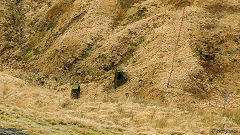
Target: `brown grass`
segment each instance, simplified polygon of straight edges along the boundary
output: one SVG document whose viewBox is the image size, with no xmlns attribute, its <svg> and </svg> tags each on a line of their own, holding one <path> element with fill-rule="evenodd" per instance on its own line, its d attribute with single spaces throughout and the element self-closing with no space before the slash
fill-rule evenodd
<svg viewBox="0 0 240 135">
<path fill-rule="evenodd" d="M 51 89 L 38 88 L 27 85 L 20 87 L 19 83 L 14 84 L 12 79 L 9 83 L 8 98 L 3 100 L 3 110 L 11 114 L 5 118 L 0 120 L 0 124 L 7 126 L 21 126 L 30 130 L 30 125 L 35 125 L 32 130 L 40 134 L 59 134 L 82 133 L 83 129 L 94 132 L 94 128 L 98 134 L 103 130 L 110 134 L 160 134 L 164 133 L 169 134 L 177 132 L 185 134 L 206 134 L 210 127 L 225 124 L 232 128 L 237 124 L 230 118 L 204 112 L 199 114 L 191 112 L 196 108 L 208 108 L 210 111 L 216 109 L 209 105 L 208 101 L 223 101 L 223 97 L 213 100 L 211 96 L 216 87 L 225 91 L 239 89 L 239 49 L 239 20 L 239 15 L 229 11 L 223 12 L 225 16 L 214 15 L 207 9 L 189 0 L 171 0 L 169 4 L 163 5 L 163 1 L 155 0 L 143 1 L 118 1 L 119 14 L 104 14 L 114 10 L 115 3 L 101 5 L 101 2 L 89 0 L 89 1 L 76 0 L 72 5 L 70 1 L 61 1 L 51 2 L 53 7 L 42 6 L 34 11 L 29 5 L 29 12 L 25 11 L 26 23 L 41 24 L 48 19 L 50 23 L 46 22 L 50 32 L 47 36 L 43 34 L 39 55 L 34 55 L 27 61 L 15 61 L 15 55 L 21 55 L 21 50 L 27 48 L 21 47 L 3 55 L 6 64 L 26 70 L 25 71 L 17 70 L 10 71 L 17 76 L 24 74 L 21 78 L 26 78 L 33 82 L 40 80 L 46 81 L 44 85 Z M 181 18 L 182 8 L 186 6 L 179 45 L 176 49 L 176 60 L 171 80 L 171 85 L 175 88 L 166 88 L 165 84 L 168 78 Z M 122 67 L 129 75 L 129 81 L 115 90 L 111 87 L 114 75 L 112 70 L 117 67 Z M 81 89 L 83 93 L 79 100 L 69 100 L 70 88 L 66 87 L 77 81 L 81 82 Z M 31 39 L 31 35 L 39 36 L 38 31 L 26 25 L 26 33 L 27 39 Z M 83 13 L 87 13 L 70 23 L 71 19 Z M 187 80 L 186 87 L 181 89 L 183 80 Z M 111 25 L 115 20 L 116 26 L 121 25 L 112 29 Z M 35 42 L 27 42 L 32 45 L 40 40 L 32 40 Z M 216 106 L 221 106 L 223 102 L 216 102 Z M 203 4 L 208 6 L 212 4 L 207 1 Z M 0 91 L 3 86 L 0 79 Z M 153 102 L 158 105 L 150 105 L 149 102 Z M 61 91 L 54 91 L 61 86 Z M 3 80 L 10 78 L 3 76 Z M 53 24 L 57 24 L 52 30 Z M 172 5 L 179 9 L 175 10 Z M 213 6 L 210 10 L 215 11 Z M 192 108 L 191 111 L 185 108 Z M 100 7 L 105 10 L 100 11 Z M 37 34 L 32 34 L 28 30 Z M 189 43 L 193 45 L 191 49 Z M 129 93 L 127 98 L 125 93 Z M 134 21 L 127 20 L 132 18 Z M 135 17 L 139 15 L 144 17 Z M 153 24 L 162 24 L 157 26 Z M 144 41 L 139 38 L 143 37 Z"/>
<path fill-rule="evenodd" d="M 191 6 L 193 4 L 194 0 L 169 0 L 168 3 L 169 4 L 170 4 L 174 5 L 176 9 L 182 8 L 187 6 Z"/>
<path fill-rule="evenodd" d="M 53 6 L 51 8 L 46 14 L 47 22 L 56 22 L 57 19 L 67 11 L 68 11 L 69 7 L 70 9 L 72 5 L 73 7 L 72 3 L 73 4 L 72 0 L 66 0 L 64 1 L 60 1 Z"/>
<path fill-rule="evenodd" d="M 120 7 L 116 16 L 113 23 L 113 27 L 114 27 L 118 26 L 121 22 L 126 16 L 126 13 L 129 8 L 136 3 L 143 1 L 144 0 L 118 0 L 119 7 Z"/>
<path fill-rule="evenodd" d="M 9 92 L 9 90 L 10 90 L 8 85 L 6 83 L 5 85 L 4 83 L 3 88 L 2 94 L 4 98 L 6 97 Z"/>
<path fill-rule="evenodd" d="M 4 71 L 3 70 L 3 65 L 0 65 L 0 72 Z"/>
<path fill-rule="evenodd" d="M 223 2 L 215 2 L 207 6 L 206 7 L 207 10 L 209 10 L 209 12 L 213 14 L 225 12 L 234 13 L 240 12 L 240 6 L 238 5 L 231 5 L 225 1 L 221 1 Z"/>
<path fill-rule="evenodd" d="M 209 75 L 205 76 L 209 79 L 208 84 L 212 84 L 216 86 L 218 86 L 223 82 L 227 80 L 231 80 L 228 78 L 232 78 L 232 76 L 226 76 L 226 74 L 231 73 L 239 74 L 237 70 L 236 72 L 236 64 L 234 64 L 237 60 L 239 57 L 237 46 L 239 44 L 235 41 L 238 41 L 237 37 L 239 36 L 238 32 L 230 28 L 222 28 L 215 24 L 215 26 L 210 28 L 208 27 L 201 27 L 204 26 L 212 25 L 213 23 L 209 22 L 201 25 L 199 31 L 195 32 L 196 39 L 192 40 L 192 47 L 196 55 L 199 59 L 199 63 L 204 69 L 204 71 Z M 233 78 L 229 83 L 230 83 L 234 82 Z M 231 86 L 229 84 L 225 83 L 224 85 L 229 85 L 227 87 Z M 238 87 L 236 84 L 234 87 Z"/>
<path fill-rule="evenodd" d="M 223 112 L 222 115 L 223 116 L 230 119 L 240 126 L 240 111 L 238 110 L 227 110 Z"/>
<path fill-rule="evenodd" d="M 0 114 L 5 117 L 0 117 L 0 126 L 20 128 L 27 129 L 23 132 L 38 134 L 61 134 L 80 133 L 111 134 L 109 135 L 116 134 L 158 134 L 165 132 L 170 134 L 179 133 L 186 134 L 184 133 L 189 133 L 193 134 L 201 132 L 204 130 L 208 131 L 208 128 L 223 123 L 230 128 L 234 126 L 234 122 L 238 124 L 239 117 L 239 113 L 235 111 L 225 113 L 221 116 L 215 113 L 208 113 L 202 110 L 199 111 L 195 110 L 182 110 L 173 106 L 158 106 L 149 104 L 135 103 L 123 101 L 113 102 L 115 103 L 108 102 L 104 102 L 100 100 L 96 101 L 91 101 L 84 97 L 78 100 L 71 100 L 69 97 L 70 95 L 68 90 L 56 93 L 52 90 L 37 87 L 33 87 L 28 84 L 17 79 L 11 78 L 8 75 L 3 78 L 1 73 L 0 80 L 11 80 L 7 86 L 8 93 L 12 93 L 7 100 L 1 100 L 0 110 Z M 226 117 L 228 120 L 224 120 L 223 117 Z M 22 87 L 18 86 L 22 83 Z M 0 87 L 0 91 L 4 90 Z M 3 85 L 0 81 L 0 86 Z M 193 123 L 199 123 L 197 124 L 191 124 Z M 35 125 L 33 127 L 29 125 Z"/>
<path fill-rule="evenodd" d="M 164 128 L 168 126 L 168 124 L 167 119 L 163 118 L 164 119 L 159 119 L 155 120 L 156 126 L 155 124 L 156 128 Z"/>
</svg>

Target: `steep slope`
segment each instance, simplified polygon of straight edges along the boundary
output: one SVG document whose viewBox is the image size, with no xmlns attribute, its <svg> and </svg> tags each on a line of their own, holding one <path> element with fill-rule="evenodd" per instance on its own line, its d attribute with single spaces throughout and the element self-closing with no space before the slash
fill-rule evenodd
<svg viewBox="0 0 240 135">
<path fill-rule="evenodd" d="M 233 109 L 239 107 L 239 47 L 239 31 L 240 27 L 239 20 L 240 5 L 238 0 L 216 2 L 212 0 L 169 0 L 165 1 L 153 0 L 136 0 L 132 1 L 122 0 L 111 0 L 107 2 L 103 0 L 44 0 L 38 1 L 32 0 L 12 1 L 2 0 L 1 5 L 1 19 L 2 23 L 0 56 L 6 72 L 24 80 L 57 90 L 67 91 L 74 82 L 81 82 L 82 98 L 93 98 L 110 101 L 117 100 L 126 100 L 151 102 L 162 104 L 176 105 L 186 108 L 196 107 L 201 108 L 209 107 L 213 109 L 217 107 Z M 114 72 L 119 68 L 126 72 L 129 78 L 127 83 L 115 89 L 113 88 Z"/>
</svg>

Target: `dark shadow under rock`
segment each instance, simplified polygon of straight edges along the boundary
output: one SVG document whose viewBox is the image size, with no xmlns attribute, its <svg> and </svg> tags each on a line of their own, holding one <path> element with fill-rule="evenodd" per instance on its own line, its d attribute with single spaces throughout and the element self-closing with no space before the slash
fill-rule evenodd
<svg viewBox="0 0 240 135">
<path fill-rule="evenodd" d="M 126 74 L 121 70 L 117 70 L 115 71 L 114 84 L 114 88 L 116 88 L 122 85 L 127 82 L 128 78 Z"/>
</svg>

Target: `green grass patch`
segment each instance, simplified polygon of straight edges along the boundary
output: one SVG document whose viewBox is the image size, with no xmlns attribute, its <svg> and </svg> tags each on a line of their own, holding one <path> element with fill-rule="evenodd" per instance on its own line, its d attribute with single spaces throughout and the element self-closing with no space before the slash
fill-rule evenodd
<svg viewBox="0 0 240 135">
<path fill-rule="evenodd" d="M 78 89 L 80 87 L 77 85 L 75 85 L 71 88 L 74 89 Z"/>
<path fill-rule="evenodd" d="M 10 118 L 12 117 L 6 116 L 1 116 L 0 119 L 1 120 L 8 122 L 16 122 Z"/>
<path fill-rule="evenodd" d="M 30 50 L 25 54 L 24 58 L 28 58 L 31 57 L 34 51 L 39 45 L 41 42 L 41 38 L 42 40 L 41 36 L 34 36 L 30 38 L 28 44 L 30 45 L 28 46 L 32 46 L 28 49 Z"/>
<path fill-rule="evenodd" d="M 28 58 L 31 57 L 32 53 L 33 55 L 33 50 L 30 50 L 24 57 L 24 58 Z"/>
</svg>

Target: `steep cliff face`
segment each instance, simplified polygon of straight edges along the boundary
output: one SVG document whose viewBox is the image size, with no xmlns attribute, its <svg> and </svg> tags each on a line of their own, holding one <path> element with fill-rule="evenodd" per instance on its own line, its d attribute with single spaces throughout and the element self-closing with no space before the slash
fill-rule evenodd
<svg viewBox="0 0 240 135">
<path fill-rule="evenodd" d="M 10 67 L 16 70 L 13 74 L 17 76 L 38 84 L 61 86 L 70 83 L 80 82 L 83 86 L 83 91 L 90 91 L 101 98 L 106 97 L 116 99 L 125 99 L 128 94 L 133 100 L 137 99 L 167 103 L 173 102 L 194 104 L 197 96 L 197 102 L 202 102 L 206 103 L 205 99 L 210 99 L 215 95 L 219 95 L 218 99 L 221 100 L 221 94 L 228 93 L 235 93 L 239 92 L 239 70 L 239 52 L 238 47 L 240 42 L 239 35 L 239 20 L 240 6 L 237 0 L 229 2 L 218 2 L 210 0 L 206 1 L 200 0 L 170 0 L 166 1 L 152 0 L 147 1 L 143 0 L 136 0 L 132 1 L 122 0 L 111 0 L 107 1 L 101 0 L 43 0 L 39 1 L 31 0 L 9 1 L 3 0 L 1 3 L 1 40 L 0 56 L 5 67 Z M 119 68 L 128 74 L 129 78 L 125 84 L 115 90 L 113 86 L 114 71 Z M 227 90 L 224 88 L 232 88 Z"/>
</svg>

